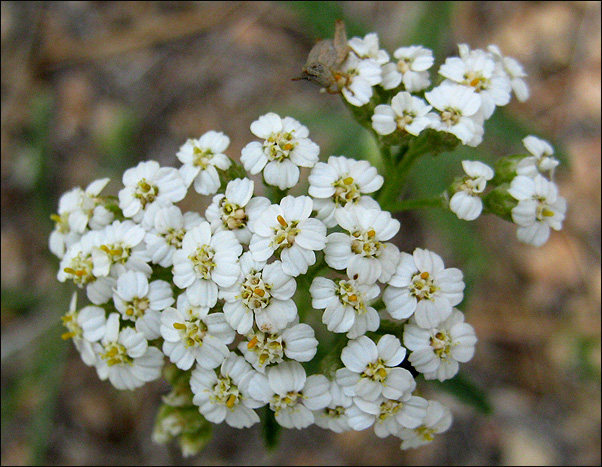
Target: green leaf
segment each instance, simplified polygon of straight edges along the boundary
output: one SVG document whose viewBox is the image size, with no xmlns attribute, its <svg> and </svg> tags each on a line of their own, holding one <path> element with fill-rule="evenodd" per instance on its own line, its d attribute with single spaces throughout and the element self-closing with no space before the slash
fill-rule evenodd
<svg viewBox="0 0 602 467">
<path fill-rule="evenodd" d="M 269 407 L 270 406 L 265 406 L 262 410 L 261 416 L 262 424 L 262 434 L 265 446 L 268 451 L 273 451 L 278 445 L 280 437 L 281 427 L 278 423 L 275 418 L 274 413 Z"/>
<path fill-rule="evenodd" d="M 314 37 L 321 39 L 325 39 L 332 38 L 334 34 L 334 24 L 337 19 L 344 19 L 348 37 L 364 35 L 368 32 L 366 26 L 345 16 L 341 2 L 317 1 L 288 1 L 283 3 L 291 9 L 297 12 L 301 18 L 310 29 Z"/>
<path fill-rule="evenodd" d="M 458 374 L 453 378 L 444 382 L 434 381 L 428 381 L 443 390 L 455 396 L 461 401 L 473 407 L 484 414 L 491 414 L 493 410 L 487 395 L 485 391 L 480 388 L 464 374 Z"/>
</svg>

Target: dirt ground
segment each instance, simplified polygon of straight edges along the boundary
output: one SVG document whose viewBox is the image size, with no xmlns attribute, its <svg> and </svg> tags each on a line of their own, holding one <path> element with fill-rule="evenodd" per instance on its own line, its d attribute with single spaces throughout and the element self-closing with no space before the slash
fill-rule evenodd
<svg viewBox="0 0 602 467">
<path fill-rule="evenodd" d="M 494 259 L 476 283 L 465 311 L 479 338 L 476 356 L 460 369 L 488 391 L 494 414 L 484 415 L 445 393 L 432 394 L 452 409 L 455 423 L 428 447 L 401 453 L 397 438 L 378 439 L 371 430 L 337 435 L 317 428 L 283 432 L 280 446 L 271 454 L 263 448 L 259 426 L 243 431 L 216 425 L 213 439 L 200 455 L 183 461 L 175 447 L 154 445 L 150 438 L 155 410 L 167 387 L 158 381 L 133 392 L 120 392 L 98 379 L 94 370 L 84 366 L 72 345 L 63 346 L 57 324 L 69 303 L 70 288 L 56 281 L 57 262 L 46 249 L 52 225 L 48 215 L 56 210 L 61 193 L 106 175 L 113 178 L 107 190 L 116 194 L 122 170 L 148 158 L 176 167 L 175 152 L 184 141 L 214 128 L 231 136 L 229 154 L 236 155 L 251 138 L 248 125 L 265 111 L 289 112 L 307 124 L 324 157 L 330 153 L 332 132 L 344 129 L 351 116 L 337 97 L 321 94 L 309 83 L 293 82 L 315 40 L 320 9 L 312 27 L 305 9 L 289 2 L 2 2 L 1 260 L 2 264 L 2 410 L 1 461 L 3 465 L 46 464 L 351 465 L 444 464 L 599 465 L 601 461 L 600 350 L 600 311 L 601 289 L 600 246 L 601 11 L 599 2 L 466 2 L 456 4 L 451 21 L 451 42 L 445 45 L 444 55 L 455 54 L 455 43 L 465 42 L 475 49 L 494 43 L 521 62 L 528 73 L 532 97 L 525 103 L 511 102 L 506 111 L 537 130 L 568 155 L 556 178 L 569 207 L 564 227 L 539 249 L 518 243 L 512 225 L 484 218 L 477 222 L 478 233 Z M 380 34 L 381 44 L 391 52 L 406 43 L 407 32 L 424 12 L 441 6 L 419 2 L 335 2 L 346 18 Z M 420 230 L 419 245 L 445 252 L 445 242 L 427 229 Z M 325 114 L 339 118 L 340 126 L 320 124 Z"/>
</svg>

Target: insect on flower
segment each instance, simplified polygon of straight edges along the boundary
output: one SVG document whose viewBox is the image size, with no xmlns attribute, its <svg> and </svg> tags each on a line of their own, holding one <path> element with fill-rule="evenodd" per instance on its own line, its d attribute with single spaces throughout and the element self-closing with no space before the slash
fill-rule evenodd
<svg viewBox="0 0 602 467">
<path fill-rule="evenodd" d="M 321 40 L 314 45 L 309 54 L 301 75 L 293 80 L 305 80 L 312 81 L 324 87 L 330 93 L 335 93 L 339 92 L 339 86 L 338 84 L 341 66 L 345 61 L 350 50 L 347 40 L 345 25 L 342 20 L 335 21 L 335 28 L 334 39 L 329 39 Z"/>
</svg>

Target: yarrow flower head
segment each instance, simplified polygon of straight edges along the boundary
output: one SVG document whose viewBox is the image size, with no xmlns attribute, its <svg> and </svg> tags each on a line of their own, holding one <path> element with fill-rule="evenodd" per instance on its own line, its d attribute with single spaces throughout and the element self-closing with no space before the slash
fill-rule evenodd
<svg viewBox="0 0 602 467">
<path fill-rule="evenodd" d="M 403 450 L 412 448 L 416 448 L 429 443 L 433 440 L 435 435 L 442 433 L 448 430 L 452 422 L 452 415 L 448 408 L 436 401 L 428 401 L 428 405 L 426 417 L 421 425 L 413 429 L 407 428 L 402 428 L 397 435 L 402 439 L 401 448 Z"/>
<path fill-rule="evenodd" d="M 547 172 L 553 175 L 554 169 L 558 166 L 559 162 L 556 158 L 552 157 L 554 153 L 553 147 L 545 140 L 530 135 L 522 139 L 523 144 L 532 156 L 523 158 L 518 164 L 516 170 L 518 175 L 525 175 L 534 178 L 539 174 L 542 174 Z"/>
<path fill-rule="evenodd" d="M 348 276 L 366 283 L 387 282 L 393 273 L 398 260 L 399 251 L 395 245 L 386 241 L 392 238 L 398 231 L 400 227 L 400 222 L 392 218 L 389 212 L 372 209 L 367 209 L 360 206 L 348 206 L 334 213 L 338 223 L 348 234 L 337 232 L 328 235 L 325 250 L 325 261 L 331 267 L 338 270 L 346 269 Z"/>
<path fill-rule="evenodd" d="M 310 292 L 312 296 L 312 307 L 318 309 L 325 309 L 322 318 L 322 322 L 327 325 L 328 330 L 337 333 L 347 333 L 347 337 L 352 339 L 360 336 L 369 331 L 376 331 L 381 323 L 377 310 L 368 305 L 381 293 L 377 284 L 365 284 L 353 279 L 342 279 L 333 281 L 327 278 L 318 276 L 313 281 L 310 288 Z"/>
<path fill-rule="evenodd" d="M 241 244 L 248 244 L 252 234 L 248 227 L 254 218 L 270 205 L 270 201 L 264 197 L 253 197 L 254 186 L 254 182 L 247 178 L 242 179 L 236 179 L 229 182 L 226 187 L 225 194 L 218 194 L 213 197 L 213 201 L 207 209 L 205 213 L 207 219 L 211 224 L 213 231 L 227 230 L 231 230 L 235 235 Z"/>
<path fill-rule="evenodd" d="M 383 177 L 366 161 L 359 161 L 340 156 L 330 156 L 327 163 L 319 162 L 312 170 L 308 178 L 310 184 L 308 192 L 314 199 L 313 204 L 319 218 L 329 227 L 334 227 L 337 223 L 335 216 L 335 212 L 348 205 L 360 205 L 364 207 L 378 209 L 379 204 L 366 194 L 375 192 L 381 188 L 384 181 Z"/>
<path fill-rule="evenodd" d="M 257 261 L 266 261 L 275 253 L 279 253 L 283 272 L 294 277 L 306 273 L 309 266 L 315 264 L 316 259 L 314 251 L 323 249 L 326 241 L 326 227 L 322 221 L 310 217 L 313 207 L 311 198 L 304 196 L 297 197 L 285 196 L 278 205 L 273 204 L 263 211 L 256 219 L 250 227 L 253 233 L 249 247 L 253 258 Z"/>
<path fill-rule="evenodd" d="M 481 97 L 470 87 L 465 87 L 460 85 L 444 83 L 430 91 L 425 93 L 425 98 L 433 107 L 439 111 L 436 118 L 432 123 L 432 128 L 441 131 L 452 133 L 464 144 L 472 146 L 478 144 L 471 144 L 474 138 L 482 132 L 482 123 L 477 116 L 481 103 Z"/>
<path fill-rule="evenodd" d="M 176 155 L 183 165 L 179 171 L 188 187 L 192 182 L 196 192 L 203 195 L 210 195 L 216 193 L 220 185 L 218 169 L 223 171 L 228 169 L 231 165 L 231 160 L 223 153 L 228 147 L 230 143 L 230 138 L 221 132 L 209 131 L 197 139 L 189 139 L 180 149 Z"/>
<path fill-rule="evenodd" d="M 119 206 L 125 217 L 132 218 L 136 221 L 140 221 L 148 208 L 156 203 L 164 206 L 182 200 L 186 194 L 186 186 L 178 171 L 174 168 L 168 167 L 160 167 L 159 162 L 151 161 L 140 162 L 137 166 L 124 171 L 123 180 L 124 187 L 119 193 Z"/>
<path fill-rule="evenodd" d="M 265 375 L 258 373 L 251 379 L 249 388 L 251 396 L 268 405 L 275 414 L 276 421 L 285 428 L 305 428 L 314 422 L 314 416 L 313 412 L 324 408 L 331 402 L 330 385 L 325 376 L 316 374 L 308 377 L 299 362 L 291 361 L 281 363 L 268 369 Z"/>
<path fill-rule="evenodd" d="M 155 347 L 149 346 L 147 340 L 142 333 L 136 331 L 129 326 L 120 330 L 119 314 L 111 313 L 107 319 L 105 333 L 100 342 L 94 343 L 94 350 L 96 354 L 96 370 L 101 380 L 109 379 L 112 384 L 118 389 L 134 389 L 141 386 L 145 383 L 156 379 L 160 376 L 163 365 L 163 353 Z"/>
<path fill-rule="evenodd" d="M 373 86 L 380 84 L 382 81 L 382 73 L 381 68 L 378 62 L 371 58 L 360 58 L 353 52 L 349 52 L 347 59 L 343 64 L 340 70 L 336 75 L 337 84 L 340 91 L 349 104 L 360 107 L 368 103 L 373 95 Z"/>
<path fill-rule="evenodd" d="M 432 108 L 421 99 L 413 96 L 407 92 L 400 92 L 392 98 L 390 106 L 382 104 L 377 106 L 372 117 L 372 125 L 375 131 L 382 135 L 387 135 L 392 133 L 397 130 L 417 136 L 426 128 L 430 127 L 433 118 L 436 118 L 435 114 L 429 112 Z"/>
<path fill-rule="evenodd" d="M 401 253 L 401 258 L 395 272 L 389 281 L 383 295 L 388 313 L 395 319 L 405 319 L 414 315 L 416 322 L 420 327 L 429 328 L 436 326 L 450 315 L 453 307 L 461 302 L 463 298 L 463 290 L 465 286 L 462 272 L 455 268 L 445 268 L 441 257 L 429 250 L 417 248 L 412 255 L 405 253 Z"/>
<path fill-rule="evenodd" d="M 520 241 L 537 246 L 541 246 L 548 240 L 551 228 L 555 230 L 560 230 L 566 213 L 566 200 L 558 194 L 557 186 L 539 174 L 532 178 L 521 174 L 514 178 L 508 191 L 511 196 L 518 200 L 518 204 L 512 210 L 512 220 L 518 225 L 517 236 Z"/>
<path fill-rule="evenodd" d="M 405 357 L 406 350 L 395 336 L 386 333 L 379 340 L 377 345 L 368 336 L 362 336 L 352 341 L 342 350 L 341 359 L 345 367 L 336 371 L 336 380 L 343 388 L 344 393 L 348 396 L 361 398 L 370 401 L 376 400 L 381 394 L 386 398 L 397 399 L 415 387 L 414 379 L 409 371 L 398 367 Z"/>
<path fill-rule="evenodd" d="M 193 403 L 199 407 L 200 413 L 208 420 L 214 423 L 220 423 L 224 421 L 229 425 L 236 428 L 247 428 L 258 422 L 259 418 L 254 409 L 262 406 L 262 403 L 251 396 L 249 382 L 255 372 L 242 357 L 231 353 L 223 362 L 218 373 L 213 370 L 207 370 L 199 366 L 193 370 L 190 381 L 191 389 L 194 395 Z"/>
<path fill-rule="evenodd" d="M 480 216 L 483 206 L 480 196 L 485 189 L 487 181 L 491 180 L 494 175 L 493 170 L 485 164 L 479 161 L 462 161 L 463 168 L 466 174 L 458 185 L 457 190 L 449 201 L 450 210 L 456 214 L 461 219 L 469 221 L 474 220 Z"/>
<path fill-rule="evenodd" d="M 427 88 L 430 84 L 429 74 L 427 70 L 434 64 L 434 58 L 431 50 L 421 46 L 412 46 L 397 48 L 393 55 L 398 62 L 385 63 L 382 68 L 383 74 L 382 83 L 383 89 L 392 89 L 396 88 L 403 82 L 404 87 L 407 92 L 418 92 Z"/>
<path fill-rule="evenodd" d="M 481 97 L 481 105 L 480 110 L 486 120 L 493 114 L 496 106 L 505 106 L 510 100 L 511 84 L 505 72 L 497 67 L 493 55 L 481 50 L 470 51 L 467 45 L 459 44 L 460 57 L 448 57 L 438 72 L 447 79 L 444 83 L 450 82 L 460 84 L 472 89 Z"/>
<path fill-rule="evenodd" d="M 267 367 L 284 361 L 284 357 L 300 362 L 307 362 L 312 360 L 317 351 L 318 342 L 312 327 L 303 323 L 296 323 L 279 332 L 274 332 L 252 331 L 246 335 L 246 340 L 239 343 L 238 348 L 245 358 L 257 371 L 264 373 Z"/>
<path fill-rule="evenodd" d="M 210 224 L 203 220 L 199 225 L 187 232 L 182 241 L 182 248 L 175 252 L 173 258 L 173 279 L 175 286 L 185 290 L 191 303 L 196 306 L 212 307 L 216 304 L 218 296 L 218 286 L 227 287 L 235 282 L 239 274 L 238 258 L 242 251 L 242 247 L 231 231 L 222 231 L 212 234 Z"/>
<path fill-rule="evenodd" d="M 104 206 L 103 200 L 99 197 L 100 193 L 109 182 L 108 177 L 93 182 L 84 190 L 78 187 L 73 189 L 62 195 L 59 201 L 58 213 L 50 217 L 55 223 L 55 227 L 49 238 L 49 249 L 61 260 L 69 247 L 77 242 L 87 230 L 98 230 L 111 223 L 114 218 L 113 213 Z"/>
<path fill-rule="evenodd" d="M 192 305 L 185 294 L 181 294 L 177 301 L 177 308 L 170 307 L 164 310 L 160 318 L 160 332 L 164 341 L 162 350 L 179 369 L 186 370 L 190 369 L 195 362 L 204 369 L 212 369 L 220 365 L 229 353 L 227 345 L 234 341 L 235 333 L 227 323 L 223 313 L 219 312 L 209 313 L 209 308 Z"/>
<path fill-rule="evenodd" d="M 451 378 L 457 374 L 460 363 L 468 362 L 474 356 L 474 348 L 477 340 L 473 327 L 464 322 L 464 315 L 458 310 L 454 309 L 449 317 L 435 328 L 425 329 L 417 326 L 413 320 L 405 326 L 403 338 L 404 345 L 411 351 L 408 359 L 417 371 L 424 374 L 425 379 L 436 379 L 443 381 Z"/>
<path fill-rule="evenodd" d="M 226 321 L 240 334 L 247 334 L 255 323 L 261 331 L 270 333 L 283 330 L 286 326 L 297 318 L 297 308 L 292 298 L 296 290 L 296 283 L 294 278 L 283 271 L 283 263 L 277 260 L 267 265 L 263 262 L 254 261 L 251 252 L 245 252 L 240 259 L 241 273 L 237 280 L 231 287 L 221 289 L 219 297 L 225 299 L 224 310 Z"/>
<path fill-rule="evenodd" d="M 251 124 L 251 131 L 255 136 L 264 139 L 263 143 L 257 142 L 251 142 L 242 149 L 241 161 L 247 171 L 252 174 L 256 174 L 262 171 L 265 182 L 269 185 L 276 186 L 282 190 L 292 187 L 298 183 L 300 174 L 299 167 L 313 167 L 318 160 L 319 146 L 308 138 L 310 131 L 296 120 L 290 117 L 282 118 L 274 113 L 269 113 L 262 116 Z"/>
</svg>

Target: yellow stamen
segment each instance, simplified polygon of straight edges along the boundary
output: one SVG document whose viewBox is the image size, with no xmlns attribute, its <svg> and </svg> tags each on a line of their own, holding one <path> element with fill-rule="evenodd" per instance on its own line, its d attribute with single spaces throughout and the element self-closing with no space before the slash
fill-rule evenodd
<svg viewBox="0 0 602 467">
<path fill-rule="evenodd" d="M 480 79 L 478 78 L 474 78 L 474 79 L 470 81 L 470 86 L 475 87 L 479 84 Z"/>
<path fill-rule="evenodd" d="M 234 405 L 236 398 L 234 394 L 230 395 L 226 403 L 226 405 L 228 408 L 232 408 Z"/>
<path fill-rule="evenodd" d="M 250 351 L 252 349 L 257 345 L 258 341 L 257 337 L 255 336 L 254 336 L 251 341 L 248 342 L 247 347 Z"/>
<path fill-rule="evenodd" d="M 172 324 L 175 329 L 184 330 L 186 329 L 186 325 L 182 323 L 176 323 L 178 322 Z"/>
<path fill-rule="evenodd" d="M 61 221 L 61 217 L 59 215 L 55 214 L 51 214 L 50 217 L 51 220 L 57 223 L 60 223 Z"/>
<path fill-rule="evenodd" d="M 429 277 L 429 273 L 425 271 L 420 274 L 420 276 L 423 280 L 427 280 Z"/>
<path fill-rule="evenodd" d="M 288 225 L 284 218 L 280 215 L 278 215 L 277 218 L 277 220 L 282 227 L 287 227 Z"/>
<path fill-rule="evenodd" d="M 75 333 L 71 332 L 66 332 L 61 335 L 61 339 L 66 340 L 70 339 L 71 338 L 75 337 Z"/>
<path fill-rule="evenodd" d="M 348 177 L 344 179 L 343 178 L 343 183 L 347 185 L 349 185 L 353 183 L 354 179 L 352 177 Z"/>
<path fill-rule="evenodd" d="M 72 268 L 68 267 L 65 267 L 64 270 L 65 273 L 75 275 L 76 271 Z"/>
<path fill-rule="evenodd" d="M 357 295 L 353 294 L 349 296 L 349 301 L 355 302 L 356 300 L 357 302 Z"/>
<path fill-rule="evenodd" d="M 375 235 L 375 231 L 373 230 L 371 230 L 367 232 L 367 234 L 369 238 L 373 238 Z"/>
<path fill-rule="evenodd" d="M 259 297 L 264 297 L 265 293 L 265 291 L 263 289 L 259 288 L 255 288 L 254 291 L 255 294 L 261 296 Z"/>
</svg>

